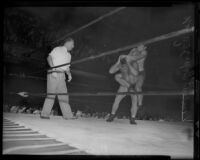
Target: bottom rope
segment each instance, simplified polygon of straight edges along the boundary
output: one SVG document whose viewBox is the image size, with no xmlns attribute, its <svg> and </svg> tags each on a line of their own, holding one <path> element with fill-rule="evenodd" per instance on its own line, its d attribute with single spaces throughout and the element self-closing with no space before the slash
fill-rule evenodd
<svg viewBox="0 0 200 160">
<path fill-rule="evenodd" d="M 140 95 L 157 96 L 167 96 L 184 95 L 194 95 L 194 91 L 192 90 L 190 91 L 151 91 L 135 92 L 120 92 L 116 93 L 114 92 L 106 92 L 90 93 L 37 93 L 21 92 L 16 93 L 14 92 L 9 92 L 9 94 L 14 95 L 19 95 L 23 97 L 34 96 L 44 97 L 50 95 L 61 95 L 78 96 L 107 96 L 124 95 Z"/>
</svg>

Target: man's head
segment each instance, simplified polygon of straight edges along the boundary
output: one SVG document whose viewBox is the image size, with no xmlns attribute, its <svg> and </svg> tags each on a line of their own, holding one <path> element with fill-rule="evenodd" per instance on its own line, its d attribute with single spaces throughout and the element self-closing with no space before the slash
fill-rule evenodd
<svg viewBox="0 0 200 160">
<path fill-rule="evenodd" d="M 129 54 L 131 56 L 135 57 L 137 60 L 137 57 L 139 57 L 144 54 L 145 54 L 144 56 L 146 56 L 146 51 L 146 46 L 145 46 L 142 44 L 138 46 L 137 47 L 132 49 Z"/>
<path fill-rule="evenodd" d="M 66 46 L 67 51 L 71 51 L 74 47 L 74 40 L 71 38 L 67 38 L 64 43 L 65 48 Z"/>
<path fill-rule="evenodd" d="M 138 46 L 137 49 L 139 52 L 144 51 L 146 48 L 147 47 L 142 44 Z"/>
<path fill-rule="evenodd" d="M 135 56 L 139 53 L 138 52 L 137 48 L 133 48 L 129 53 L 130 56 Z"/>
<path fill-rule="evenodd" d="M 127 63 L 126 58 L 120 58 L 120 62 L 123 66 L 124 65 Z"/>
</svg>

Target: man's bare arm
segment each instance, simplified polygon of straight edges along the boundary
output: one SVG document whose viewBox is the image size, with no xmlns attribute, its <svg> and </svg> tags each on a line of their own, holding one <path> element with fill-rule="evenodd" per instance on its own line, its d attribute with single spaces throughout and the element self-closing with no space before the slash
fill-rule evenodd
<svg viewBox="0 0 200 160">
<path fill-rule="evenodd" d="M 112 74 L 118 71 L 119 69 L 119 58 L 118 61 L 112 66 L 111 67 L 109 71 L 110 74 Z"/>
<path fill-rule="evenodd" d="M 129 61 L 136 61 L 141 59 L 146 58 L 147 54 L 147 51 L 141 51 L 144 52 L 136 57 L 128 54 L 127 56 L 126 54 L 126 59 Z"/>
<path fill-rule="evenodd" d="M 47 61 L 50 67 L 54 67 L 52 59 L 53 58 L 49 55 L 47 58 Z"/>
<path fill-rule="evenodd" d="M 67 69 L 65 72 L 68 76 L 68 81 L 69 83 L 72 79 L 72 76 L 70 70 L 71 69 Z"/>
<path fill-rule="evenodd" d="M 139 55 L 138 57 L 134 57 L 129 55 L 126 56 L 127 61 L 137 61 L 146 57 L 145 55 Z"/>
</svg>

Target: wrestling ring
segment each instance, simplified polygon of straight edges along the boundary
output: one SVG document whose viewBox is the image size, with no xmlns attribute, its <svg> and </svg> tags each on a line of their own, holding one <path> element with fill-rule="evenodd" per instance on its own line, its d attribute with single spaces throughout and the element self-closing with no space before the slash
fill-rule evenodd
<svg viewBox="0 0 200 160">
<path fill-rule="evenodd" d="M 17 113 L 3 113 L 3 154 L 6 155 L 18 154 L 27 155 L 169 155 L 173 158 L 193 158 L 193 124 L 189 122 L 184 122 L 184 111 L 182 110 L 182 122 L 151 121 L 143 120 L 137 120 L 138 125 L 130 126 L 127 119 L 116 119 L 113 123 L 108 123 L 103 119 L 88 118 L 80 117 L 75 120 L 65 120 L 60 116 L 51 116 L 50 120 L 40 119 L 39 115 Z M 183 90 L 181 91 L 154 91 L 132 92 L 115 93 L 111 92 L 83 93 L 58 93 L 55 95 L 65 95 L 82 97 L 87 96 L 114 96 L 120 94 L 131 95 L 131 94 L 151 96 L 172 96 L 177 95 L 182 96 L 182 109 L 184 106 L 184 96 L 194 96 L 194 90 L 187 91 Z M 191 27 L 160 36 L 135 44 L 109 51 L 93 56 L 87 57 L 73 62 L 69 65 L 72 65 L 84 62 L 128 50 L 141 44 L 145 45 L 170 38 L 190 33 L 194 31 L 194 27 Z M 51 95 L 54 93 L 33 93 L 22 90 L 21 92 L 10 92 L 9 95 L 19 95 L 25 97 L 31 96 L 36 97 L 44 97 L 47 95 Z M 31 74 L 35 74 L 48 70 L 46 69 L 39 71 Z M 70 64 L 68 63 L 51 68 L 55 68 Z M 191 133 L 188 137 L 188 127 Z M 84 28 L 84 27 L 75 31 L 72 34 Z M 87 28 L 90 25 L 86 25 Z"/>
</svg>

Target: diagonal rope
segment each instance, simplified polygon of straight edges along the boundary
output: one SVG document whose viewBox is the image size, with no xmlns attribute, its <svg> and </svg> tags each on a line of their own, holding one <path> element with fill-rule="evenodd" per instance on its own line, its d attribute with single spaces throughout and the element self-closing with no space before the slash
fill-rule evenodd
<svg viewBox="0 0 200 160">
<path fill-rule="evenodd" d="M 70 63 L 67 63 L 60 65 L 49 68 L 50 69 L 57 68 L 68 65 L 73 65 L 81 63 L 92 60 L 100 58 L 106 56 L 114 54 L 131 49 L 141 44 L 145 45 L 153 43 L 175 37 L 190 33 L 194 31 L 194 25 L 193 27 L 180 30 L 172 32 L 156 37 L 152 38 L 148 40 L 143 41 L 130 45 L 123 47 L 108 51 L 101 53 L 95 56 L 91 56 L 83 58 L 79 60 L 74 61 Z M 32 74 L 40 73 L 47 70 L 46 68 L 37 72 L 33 72 Z"/>
<path fill-rule="evenodd" d="M 69 33 L 63 37 L 53 42 L 50 42 L 53 44 L 62 40 L 69 36 L 78 32 L 98 22 L 104 19 L 105 18 L 110 16 L 126 8 L 127 7 L 119 7 L 119 8 L 112 10 L 112 11 L 105 14 L 92 21 L 87 24 L 86 24 L 75 30 Z M 40 51 L 37 49 L 30 51 L 32 52 L 36 52 L 37 50 Z M 28 59 L 31 60 L 36 60 L 33 58 L 29 59 L 31 58 Z"/>
<path fill-rule="evenodd" d="M 106 56 L 110 55 L 124 51 L 131 49 L 141 44 L 145 45 L 157 42 L 163 40 L 164 40 L 175 37 L 185 34 L 190 33 L 194 31 L 194 27 L 192 27 L 188 29 L 184 29 L 177 31 L 162 35 L 148 40 L 139 42 L 134 44 L 123 47 L 113 50 L 101 53 L 99 55 L 87 57 L 76 61 L 71 63 L 71 64 L 75 64 L 85 62 L 91 60 L 92 60 Z"/>
<path fill-rule="evenodd" d="M 71 35 L 76 33 L 94 24 L 104 19 L 105 18 L 110 16 L 126 8 L 127 7 L 120 7 L 116 9 L 114 9 L 114 10 L 103 15 L 94 20 L 93 20 L 90 22 L 75 30 L 69 33 L 63 37 L 51 43 L 53 44 L 58 42 L 66 38 L 66 37 L 71 36 Z"/>
</svg>

